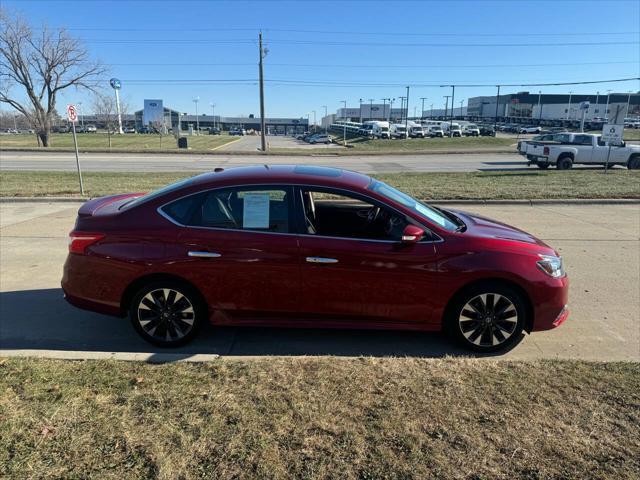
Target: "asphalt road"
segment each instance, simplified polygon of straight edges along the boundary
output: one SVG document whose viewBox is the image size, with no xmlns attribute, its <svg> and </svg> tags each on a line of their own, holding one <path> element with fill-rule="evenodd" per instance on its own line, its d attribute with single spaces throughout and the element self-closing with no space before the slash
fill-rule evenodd
<svg viewBox="0 0 640 480">
<path fill-rule="evenodd" d="M 312 164 L 339 167 L 369 173 L 392 172 L 404 171 L 409 172 L 440 171 L 477 171 L 484 170 L 537 168 L 526 166 L 526 162 L 519 154 L 490 154 L 484 153 L 417 155 L 359 156 L 316 155 L 306 156 L 272 156 L 267 158 L 259 156 L 237 154 L 233 155 L 165 154 L 154 154 L 132 153 L 124 154 L 84 153 L 79 157 L 84 171 L 115 171 L 138 172 L 161 171 L 206 171 L 218 167 L 228 167 L 266 163 L 273 164 Z M 75 171 L 76 167 L 74 153 L 48 152 L 0 152 L 0 170 Z"/>
<path fill-rule="evenodd" d="M 76 309 L 65 302 L 59 285 L 62 267 L 67 252 L 67 233 L 72 227 L 79 204 L 61 203 L 0 203 L 0 355 L 34 355 L 65 358 L 113 358 L 157 361 L 190 360 L 207 360 L 216 355 L 233 356 L 271 356 L 275 355 L 400 356 L 434 357 L 469 354 L 453 346 L 440 334 L 401 332 L 353 331 L 206 327 L 194 342 L 180 349 L 168 351 L 152 347 L 137 336 L 127 320 L 109 317 Z M 558 329 L 525 336 L 522 342 L 503 357 L 515 359 L 570 358 L 594 360 L 640 360 L 640 290 L 640 205 L 494 206 L 466 206 L 462 208 L 504 221 L 534 233 L 559 250 L 564 257 L 570 277 L 570 307 L 572 312 L 567 322 Z"/>
</svg>

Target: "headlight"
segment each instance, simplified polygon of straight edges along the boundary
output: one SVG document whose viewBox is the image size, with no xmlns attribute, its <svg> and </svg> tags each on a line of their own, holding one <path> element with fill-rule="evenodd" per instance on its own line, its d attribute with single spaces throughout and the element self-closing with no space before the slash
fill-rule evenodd
<svg viewBox="0 0 640 480">
<path fill-rule="evenodd" d="M 538 267 L 544 272 L 548 275 L 554 278 L 560 278 L 564 276 L 565 272 L 563 266 L 562 258 L 560 257 L 544 255 L 539 255 L 540 259 L 537 263 Z"/>
</svg>

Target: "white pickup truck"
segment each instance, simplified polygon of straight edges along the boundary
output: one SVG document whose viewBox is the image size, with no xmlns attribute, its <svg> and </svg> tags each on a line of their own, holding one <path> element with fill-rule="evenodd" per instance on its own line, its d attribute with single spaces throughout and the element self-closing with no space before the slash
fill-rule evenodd
<svg viewBox="0 0 640 480">
<path fill-rule="evenodd" d="M 558 170 L 563 170 L 569 169 L 575 164 L 605 165 L 609 149 L 607 144 L 601 141 L 601 135 L 577 133 L 557 134 L 552 143 L 538 145 L 538 152 L 530 153 L 528 148 L 526 156 L 530 164 L 536 164 L 540 169 L 545 169 L 554 164 Z M 640 169 L 640 145 L 624 145 L 618 146 L 612 146 L 608 165 L 621 165 L 631 169 Z"/>
</svg>

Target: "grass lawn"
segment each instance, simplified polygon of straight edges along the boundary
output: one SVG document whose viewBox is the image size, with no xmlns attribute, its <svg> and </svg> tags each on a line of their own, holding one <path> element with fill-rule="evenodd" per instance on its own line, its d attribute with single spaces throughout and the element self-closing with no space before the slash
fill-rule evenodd
<svg viewBox="0 0 640 480">
<path fill-rule="evenodd" d="M 176 140 L 173 136 L 168 135 L 162 136 L 151 134 L 126 134 L 111 136 L 111 148 L 115 150 L 142 151 L 149 150 L 157 150 L 178 151 Z M 210 150 L 230 142 L 238 138 L 227 135 L 201 135 L 188 138 L 189 146 L 194 150 Z M 109 149 L 109 139 L 107 133 L 85 133 L 77 135 L 79 149 L 84 151 Z M 38 148 L 37 140 L 35 135 L 0 135 L 0 149 L 13 150 L 24 148 Z M 50 141 L 50 150 L 70 150 L 74 149 L 72 133 L 66 134 L 51 134 Z"/>
<path fill-rule="evenodd" d="M 502 171 L 438 173 L 398 173 L 376 174 L 376 177 L 420 199 L 428 200 L 435 199 L 540 199 L 563 198 L 640 198 L 640 171 L 631 171 L 620 169 L 611 170 L 606 176 L 602 170 L 543 171 L 533 168 L 529 171 L 503 172 Z M 77 175 L 71 172 L 3 171 L 0 174 L 0 196 L 37 196 L 74 195 L 78 193 Z M 188 172 L 177 173 L 161 172 L 130 173 L 122 172 L 84 172 L 83 177 L 87 194 L 93 197 L 115 193 L 149 191 L 196 173 Z"/>
<path fill-rule="evenodd" d="M 200 478 L 314 479 L 427 478 L 568 478 L 638 479 L 640 471 L 640 363 L 592 363 L 573 361 L 516 362 L 461 359 L 430 360 L 403 358 L 272 358 L 264 360 L 221 360 L 206 364 L 150 364 L 108 361 L 65 361 L 29 359 L 0 359 L 0 477 L 7 478 L 185 479 Z"/>
</svg>

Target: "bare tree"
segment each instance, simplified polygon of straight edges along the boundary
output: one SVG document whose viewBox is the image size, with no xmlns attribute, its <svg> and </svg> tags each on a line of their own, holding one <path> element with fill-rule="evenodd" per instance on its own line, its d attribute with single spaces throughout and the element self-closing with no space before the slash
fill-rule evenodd
<svg viewBox="0 0 640 480">
<path fill-rule="evenodd" d="M 18 15 L 11 17 L 6 10 L 0 9 L 0 102 L 6 103 L 27 117 L 44 146 L 48 146 L 52 122 L 55 115 L 56 103 L 58 93 L 70 87 L 94 89 L 98 78 L 106 72 L 100 63 L 91 60 L 87 51 L 79 41 L 69 36 L 64 29 L 53 31 L 45 27 L 36 32 Z"/>
<path fill-rule="evenodd" d="M 111 149 L 111 139 L 112 135 L 116 129 L 117 123 L 117 108 L 114 96 L 103 92 L 96 92 L 93 104 L 93 111 L 96 116 L 97 122 L 104 125 L 107 131 L 108 137 L 108 145 Z M 120 102 L 121 112 L 129 109 L 127 101 L 121 99 Z"/>
</svg>

